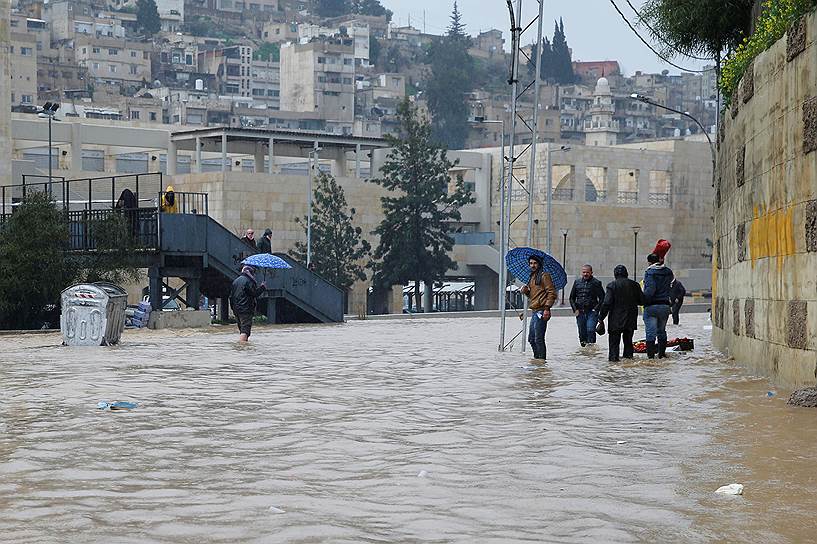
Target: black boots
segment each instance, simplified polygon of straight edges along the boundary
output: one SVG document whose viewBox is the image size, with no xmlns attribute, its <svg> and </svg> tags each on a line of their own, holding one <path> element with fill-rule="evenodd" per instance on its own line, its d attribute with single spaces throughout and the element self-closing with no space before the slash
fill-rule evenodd
<svg viewBox="0 0 817 544">
<path fill-rule="evenodd" d="M 647 355 L 649 359 L 655 359 L 656 349 L 655 341 L 646 341 L 646 345 Z"/>
<path fill-rule="evenodd" d="M 658 358 L 661 359 L 666 358 L 666 354 L 667 342 L 666 340 L 658 340 Z"/>
</svg>

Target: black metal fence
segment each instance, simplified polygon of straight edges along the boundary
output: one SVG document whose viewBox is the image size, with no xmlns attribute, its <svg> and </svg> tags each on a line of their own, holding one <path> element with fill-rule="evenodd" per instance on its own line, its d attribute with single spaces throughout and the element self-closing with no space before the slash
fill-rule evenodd
<svg viewBox="0 0 817 544">
<path fill-rule="evenodd" d="M 122 235 L 131 237 L 133 244 L 136 248 L 145 250 L 158 249 L 158 210 L 154 208 L 141 208 L 139 209 L 123 210 L 119 209 L 71 211 L 67 212 L 69 233 L 69 249 L 76 251 L 90 251 L 98 249 L 97 237 L 99 228 L 104 228 L 106 220 L 117 215 L 124 217 L 127 230 Z M 122 240 L 122 246 L 131 246 L 131 243 L 125 244 L 126 240 Z"/>
</svg>

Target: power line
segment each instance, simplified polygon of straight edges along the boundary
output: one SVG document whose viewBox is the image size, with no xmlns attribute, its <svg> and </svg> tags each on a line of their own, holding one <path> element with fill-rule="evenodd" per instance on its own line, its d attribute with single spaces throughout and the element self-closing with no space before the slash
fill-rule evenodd
<svg viewBox="0 0 817 544">
<path fill-rule="evenodd" d="M 653 46 L 642 37 L 626 17 L 616 4 L 614 0 L 610 0 L 610 2 L 631 30 L 640 40 L 643 43 L 658 57 L 668 64 L 685 72 L 696 73 L 704 73 L 712 70 L 698 70 L 685 68 L 671 61 L 658 52 Z"/>
<path fill-rule="evenodd" d="M 714 60 L 713 58 L 701 57 L 695 55 L 691 55 L 682 51 L 675 45 L 671 43 L 657 32 L 654 28 L 651 27 L 629 0 L 625 0 L 629 6 L 637 15 L 641 23 L 649 29 L 652 34 L 669 47 L 678 53 L 686 57 L 697 60 L 708 61 Z"/>
</svg>

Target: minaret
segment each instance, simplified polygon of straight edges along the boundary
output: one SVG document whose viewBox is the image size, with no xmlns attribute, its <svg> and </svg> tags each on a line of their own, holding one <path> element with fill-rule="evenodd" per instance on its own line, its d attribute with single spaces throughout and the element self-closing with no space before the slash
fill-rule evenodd
<svg viewBox="0 0 817 544">
<path fill-rule="evenodd" d="M 614 108 L 612 93 L 607 79 L 602 76 L 597 82 L 593 95 L 593 103 L 590 109 L 591 116 L 591 120 L 585 122 L 586 146 L 609 146 L 616 145 L 618 129 L 617 122 L 613 120 Z"/>
</svg>

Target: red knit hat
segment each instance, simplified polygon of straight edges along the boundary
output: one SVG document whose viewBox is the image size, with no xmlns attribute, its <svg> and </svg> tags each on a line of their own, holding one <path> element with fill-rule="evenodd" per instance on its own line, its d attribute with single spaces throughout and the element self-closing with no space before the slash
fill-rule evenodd
<svg viewBox="0 0 817 544">
<path fill-rule="evenodd" d="M 665 256 L 669 251 L 671 247 L 671 243 L 667 240 L 663 239 L 659 239 L 653 251 L 654 254 L 658 256 L 660 260 L 664 260 Z"/>
</svg>

